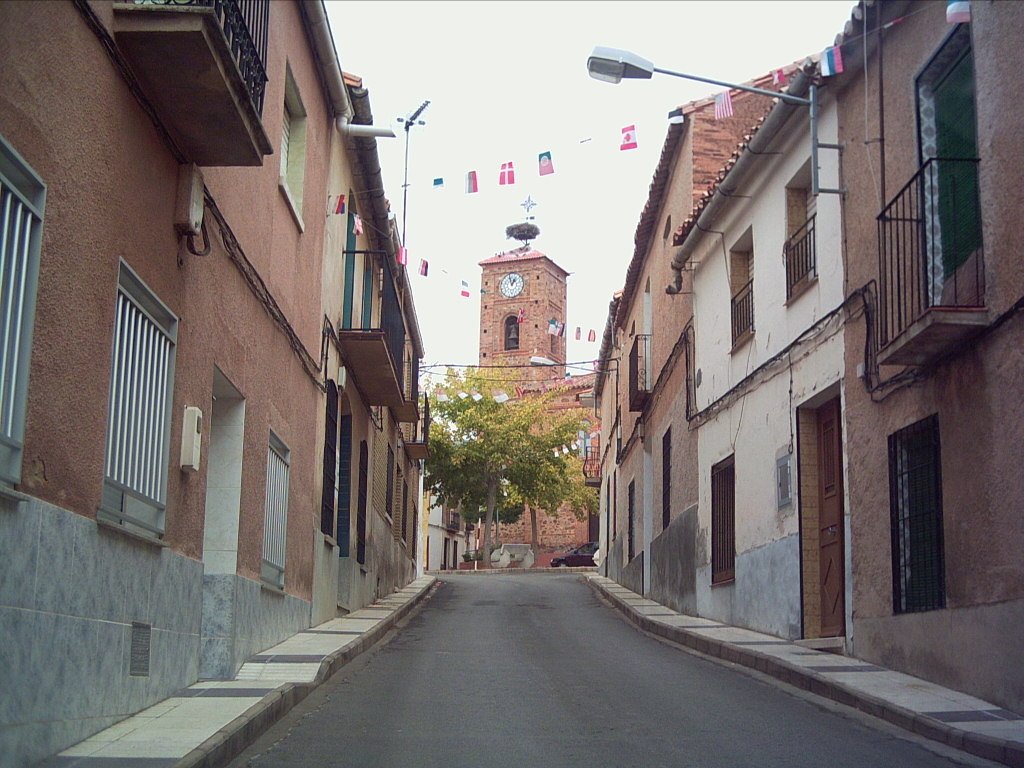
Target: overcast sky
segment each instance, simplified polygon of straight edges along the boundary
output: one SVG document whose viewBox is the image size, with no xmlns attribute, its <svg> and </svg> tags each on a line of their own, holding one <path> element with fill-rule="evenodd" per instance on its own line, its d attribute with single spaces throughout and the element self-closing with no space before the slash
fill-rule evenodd
<svg viewBox="0 0 1024 768">
<path fill-rule="evenodd" d="M 850 0 L 666 2 L 549 1 L 545 2 L 361 2 L 328 0 L 327 7 L 342 69 L 363 78 L 377 125 L 391 125 L 398 138 L 378 140 L 386 193 L 402 230 L 405 133 L 397 118 L 408 116 L 427 99 L 431 102 L 409 134 L 406 240 L 414 296 L 425 348 L 424 364 L 476 364 L 478 347 L 481 260 L 520 244 L 505 237 L 505 226 L 525 220 L 523 203 L 528 197 L 537 203 L 530 213 L 542 234 L 531 244 L 568 271 L 567 361 L 590 361 L 597 355 L 611 295 L 621 288 L 633 249 L 633 239 L 668 127 L 666 113 L 679 104 L 714 95 L 721 88 L 664 75 L 612 85 L 593 80 L 586 72 L 586 59 L 597 45 L 631 50 L 665 69 L 739 83 L 823 51 L 842 29 L 855 3 Z M 620 151 L 622 128 L 635 124 L 639 148 Z M 505 162 L 515 163 L 515 185 L 499 187 L 499 168 Z M 555 173 L 540 177 L 537 155 L 550 150 Z M 479 192 L 466 195 L 465 178 L 468 171 L 477 170 Z M 417 274 L 420 258 L 429 261 L 428 277 Z M 460 297 L 461 280 L 469 282 L 471 297 Z M 597 331 L 598 342 L 586 342 L 589 329 Z M 435 178 L 445 179 L 441 190 L 431 186 Z M 582 341 L 573 338 L 576 326 L 582 327 Z"/>
</svg>

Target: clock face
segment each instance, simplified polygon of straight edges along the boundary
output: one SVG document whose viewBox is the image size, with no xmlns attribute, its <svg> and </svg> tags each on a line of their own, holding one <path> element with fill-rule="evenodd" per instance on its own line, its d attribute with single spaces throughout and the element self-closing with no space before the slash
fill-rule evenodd
<svg viewBox="0 0 1024 768">
<path fill-rule="evenodd" d="M 510 273 L 502 278 L 499 287 L 501 294 L 506 297 L 511 298 L 519 295 L 522 291 L 524 287 L 524 280 L 522 276 L 516 273 Z"/>
</svg>

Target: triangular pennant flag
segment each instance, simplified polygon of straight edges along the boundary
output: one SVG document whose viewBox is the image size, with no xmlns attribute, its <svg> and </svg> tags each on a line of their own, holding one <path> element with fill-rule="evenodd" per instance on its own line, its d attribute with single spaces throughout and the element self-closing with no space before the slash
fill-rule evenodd
<svg viewBox="0 0 1024 768">
<path fill-rule="evenodd" d="M 500 168 L 499 181 L 500 186 L 515 184 L 515 178 L 514 163 L 510 161 L 511 162 L 502 163 Z"/>
<path fill-rule="evenodd" d="M 840 46 L 834 46 L 824 50 L 821 55 L 821 74 L 824 76 L 832 76 L 843 72 L 843 61 Z"/>
<path fill-rule="evenodd" d="M 461 280 L 461 297 L 470 297 L 469 283 L 465 280 Z"/>
<path fill-rule="evenodd" d="M 435 402 L 449 402 L 449 396 L 443 392 L 440 392 L 435 395 Z"/>
<path fill-rule="evenodd" d="M 715 120 L 722 119 L 733 116 L 733 110 L 730 90 L 719 93 L 715 97 Z"/>
<path fill-rule="evenodd" d="M 551 319 L 549 323 L 548 331 L 549 335 L 557 335 L 558 330 L 557 325 L 557 320 Z"/>
<path fill-rule="evenodd" d="M 346 209 L 345 199 L 345 195 L 339 195 L 334 209 L 334 214 L 344 214 Z"/>
<path fill-rule="evenodd" d="M 552 161 L 552 156 L 550 151 L 546 151 L 539 154 L 538 158 L 539 168 L 539 175 L 542 176 L 552 174 L 554 173 L 554 169 Z"/>
<path fill-rule="evenodd" d="M 593 329 L 591 329 L 588 334 L 588 341 L 591 342 L 595 342 L 596 340 L 596 331 Z"/>
<path fill-rule="evenodd" d="M 969 23 L 971 19 L 969 0 L 947 0 L 946 17 L 947 23 L 955 24 L 956 23 Z"/>
<path fill-rule="evenodd" d="M 499 392 L 494 395 L 494 400 L 499 403 L 504 403 L 510 399 L 508 395 L 504 392 Z"/>
<path fill-rule="evenodd" d="M 575 332 L 575 340 L 580 340 L 581 338 L 581 327 L 577 326 Z"/>
<path fill-rule="evenodd" d="M 782 68 L 780 68 L 773 71 L 772 76 L 772 81 L 773 85 L 784 85 L 786 82 L 786 78 Z"/>
<path fill-rule="evenodd" d="M 520 308 L 517 315 L 517 323 L 522 324 L 525 320 L 526 315 L 525 308 Z"/>
<path fill-rule="evenodd" d="M 363 223 L 361 217 L 355 214 L 353 222 L 353 233 L 356 235 L 363 235 Z"/>
<path fill-rule="evenodd" d="M 468 171 L 466 178 L 466 193 L 474 193 L 478 192 L 477 173 L 476 171 Z"/>
<path fill-rule="evenodd" d="M 419 266 L 419 274 L 422 276 L 428 276 L 428 263 L 426 259 L 421 259 Z"/>
<path fill-rule="evenodd" d="M 398 247 L 396 254 L 396 262 L 400 265 L 406 265 L 408 261 L 408 256 L 406 247 Z"/>
<path fill-rule="evenodd" d="M 444 187 L 444 179 L 440 177 L 433 179 L 432 187 L 435 189 L 440 189 Z"/>
<path fill-rule="evenodd" d="M 621 139 L 620 150 L 625 150 L 636 149 L 638 146 L 635 125 L 630 125 L 622 128 L 622 135 Z"/>
</svg>

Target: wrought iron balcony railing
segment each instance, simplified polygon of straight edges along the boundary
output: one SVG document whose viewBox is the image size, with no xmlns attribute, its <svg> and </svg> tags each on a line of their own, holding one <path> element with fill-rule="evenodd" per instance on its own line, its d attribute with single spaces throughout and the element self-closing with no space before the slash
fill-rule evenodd
<svg viewBox="0 0 1024 768">
<path fill-rule="evenodd" d="M 628 379 L 629 407 L 631 411 L 641 411 L 650 393 L 650 334 L 637 334 L 634 338 L 634 342 L 629 354 L 629 375 Z"/>
<path fill-rule="evenodd" d="M 754 309 L 752 288 L 753 279 L 742 287 L 733 297 L 731 301 L 731 326 L 732 344 L 734 345 L 747 334 L 754 333 Z"/>
<path fill-rule="evenodd" d="M 584 448 L 583 461 L 583 470 L 586 486 L 599 487 L 601 479 L 600 454 L 600 447 L 589 445 Z"/>
<path fill-rule="evenodd" d="M 879 342 L 882 348 L 898 337 L 931 308 L 984 308 L 984 267 L 977 160 L 933 158 L 928 160 L 878 215 L 880 287 L 879 306 Z"/>
<path fill-rule="evenodd" d="M 811 216 L 784 245 L 784 257 L 786 273 L 786 279 L 787 301 L 793 297 L 795 288 L 812 279 L 816 276 L 815 216 Z"/>
</svg>

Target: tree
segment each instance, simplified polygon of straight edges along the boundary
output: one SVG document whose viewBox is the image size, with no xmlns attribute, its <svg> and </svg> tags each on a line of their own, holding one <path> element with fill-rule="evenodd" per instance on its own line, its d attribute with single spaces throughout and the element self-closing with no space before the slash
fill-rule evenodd
<svg viewBox="0 0 1024 768">
<path fill-rule="evenodd" d="M 594 490 L 585 485 L 579 458 L 562 450 L 576 440 L 586 413 L 580 409 L 553 412 L 548 407 L 555 393 L 550 392 L 509 399 L 508 392 L 514 391 L 515 379 L 494 369 L 468 369 L 464 374 L 449 369 L 445 381 L 437 387 L 432 405 L 431 452 L 426 467 L 426 483 L 443 503 L 468 509 L 485 508 L 483 552 L 490 553 L 491 527 L 497 509 L 517 506 L 530 510 L 534 546 L 536 550 L 536 510 L 540 507 L 555 515 L 563 504 L 570 501 L 577 510 L 592 511 L 598 502 Z"/>
</svg>

